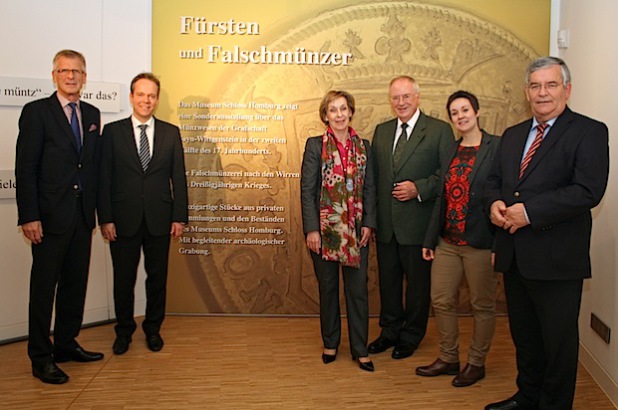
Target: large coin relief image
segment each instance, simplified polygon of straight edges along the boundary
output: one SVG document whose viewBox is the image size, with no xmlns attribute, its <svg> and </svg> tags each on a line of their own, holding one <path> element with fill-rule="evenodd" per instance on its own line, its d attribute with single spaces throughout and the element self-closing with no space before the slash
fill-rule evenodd
<svg viewBox="0 0 618 410">
<path fill-rule="evenodd" d="M 279 33 L 270 33 L 272 40 L 265 47 L 273 52 L 303 49 L 307 52 L 351 54 L 347 64 L 249 64 L 225 68 L 233 80 L 217 79 L 218 94 L 205 97 L 194 94 L 182 98 L 177 108 L 185 152 L 190 202 L 190 223 L 181 241 L 172 243 L 172 262 L 184 265 L 207 313 L 274 314 L 318 314 L 318 290 L 310 256 L 304 242 L 300 197 L 300 167 L 307 138 L 324 133 L 317 109 L 323 96 L 330 89 L 349 91 L 356 99 L 356 112 L 351 124 L 362 138 L 371 139 L 376 125 L 393 117 L 388 100 L 388 84 L 393 77 L 404 74 L 414 77 L 420 85 L 421 97 L 420 108 L 428 115 L 448 121 L 445 108 L 446 99 L 454 90 L 469 90 L 477 95 L 481 103 L 480 126 L 490 133 L 500 135 L 505 128 L 529 116 L 523 92 L 523 72 L 529 61 L 538 56 L 532 48 L 503 28 L 469 13 L 446 7 L 408 2 L 381 2 L 345 7 L 323 12 Z M 380 313 L 375 244 L 371 244 L 369 275 L 370 314 Z M 470 311 L 465 286 L 461 292 L 461 313 Z M 498 294 L 498 309 L 505 312 L 504 294 Z M 167 310 L 177 311 L 172 304 Z"/>
</svg>

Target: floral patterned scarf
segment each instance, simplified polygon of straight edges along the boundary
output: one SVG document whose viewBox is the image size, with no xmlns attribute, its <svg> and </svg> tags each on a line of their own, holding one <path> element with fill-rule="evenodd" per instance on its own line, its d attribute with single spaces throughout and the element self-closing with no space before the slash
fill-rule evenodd
<svg viewBox="0 0 618 410">
<path fill-rule="evenodd" d="M 363 142 L 353 129 L 349 126 L 349 137 L 351 141 L 348 150 L 348 167 L 344 169 L 333 132 L 329 125 L 324 134 L 322 141 L 322 181 L 320 201 L 320 227 L 322 242 L 322 259 L 341 262 L 345 266 L 360 267 L 361 254 L 358 243 L 360 234 L 363 211 L 363 189 L 367 158 L 366 149 Z"/>
</svg>

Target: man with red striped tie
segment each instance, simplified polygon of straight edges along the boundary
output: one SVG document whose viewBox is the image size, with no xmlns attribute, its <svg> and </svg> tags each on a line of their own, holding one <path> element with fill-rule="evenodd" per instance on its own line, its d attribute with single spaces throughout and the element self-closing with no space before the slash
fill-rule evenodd
<svg viewBox="0 0 618 410">
<path fill-rule="evenodd" d="M 607 184 L 609 164 L 608 130 L 605 124 L 571 111 L 566 105 L 571 91 L 570 71 L 564 61 L 554 57 L 543 57 L 532 62 L 527 69 L 525 91 L 534 117 L 505 130 L 483 198 L 493 223 L 498 227 L 495 245 L 495 270 L 503 273 L 511 333 L 516 349 L 518 391 L 509 399 L 487 405 L 486 410 L 538 409 L 549 410 L 564 410 L 572 408 L 576 380 L 578 356 L 578 322 L 583 280 L 591 276 L 589 249 L 592 224 L 591 209 L 601 202 Z"/>
</svg>

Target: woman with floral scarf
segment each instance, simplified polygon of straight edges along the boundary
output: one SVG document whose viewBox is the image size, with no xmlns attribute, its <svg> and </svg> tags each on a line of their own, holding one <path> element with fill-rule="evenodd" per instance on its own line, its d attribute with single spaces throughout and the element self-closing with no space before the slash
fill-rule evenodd
<svg viewBox="0 0 618 410">
<path fill-rule="evenodd" d="M 301 172 L 301 196 L 304 232 L 306 236 L 306 243 L 311 255 L 319 285 L 321 331 L 324 345 L 322 360 L 325 364 L 333 362 L 336 358 L 341 336 L 339 297 L 339 277 L 340 265 L 343 275 L 350 344 L 352 357 L 362 370 L 374 371 L 374 366 L 368 356 L 367 346 L 368 332 L 368 290 L 367 286 L 368 244 L 373 230 L 376 226 L 375 187 L 369 141 L 361 139 L 349 124 L 355 111 L 354 97 L 344 91 L 329 91 L 324 97 L 319 107 L 320 119 L 327 126 L 323 135 L 309 138 L 306 143 Z"/>
</svg>

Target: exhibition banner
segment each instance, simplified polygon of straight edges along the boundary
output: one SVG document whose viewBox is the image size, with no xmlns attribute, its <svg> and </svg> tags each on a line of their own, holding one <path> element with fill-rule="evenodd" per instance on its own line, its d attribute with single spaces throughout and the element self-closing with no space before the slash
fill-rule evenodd
<svg viewBox="0 0 618 410">
<path fill-rule="evenodd" d="M 448 121 L 445 106 L 449 94 L 462 88 L 478 95 L 481 105 L 480 125 L 489 132 L 500 136 L 504 129 L 530 116 L 523 91 L 524 69 L 531 60 L 548 52 L 550 1 L 523 0 L 471 1 L 406 1 L 274 0 L 267 3 L 245 0 L 218 2 L 153 0 L 153 71 L 161 80 L 161 100 L 156 116 L 180 126 L 184 148 L 189 192 L 189 222 L 183 236 L 172 244 L 168 288 L 168 311 L 180 313 L 287 314 L 314 314 L 318 312 L 317 283 L 303 234 L 300 198 L 301 164 L 306 138 L 323 134 L 324 128 L 317 111 L 323 95 L 332 89 L 349 91 L 356 99 L 356 112 L 351 123 L 360 136 L 371 140 L 376 125 L 393 117 L 388 100 L 388 82 L 397 75 L 412 75 L 420 85 L 423 113 Z M 375 244 L 371 244 L 369 283 L 371 314 L 380 312 Z M 461 313 L 469 311 L 465 286 L 462 290 Z M 498 307 L 504 311 L 504 295 L 498 294 Z"/>
</svg>

